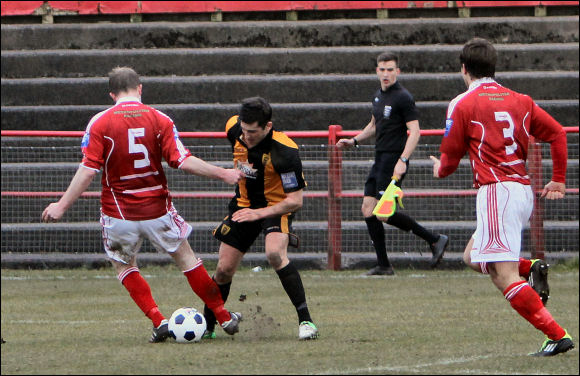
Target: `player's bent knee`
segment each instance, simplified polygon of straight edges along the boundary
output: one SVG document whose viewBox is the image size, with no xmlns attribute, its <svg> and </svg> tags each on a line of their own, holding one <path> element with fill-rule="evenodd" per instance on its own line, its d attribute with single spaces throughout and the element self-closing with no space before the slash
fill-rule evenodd
<svg viewBox="0 0 580 376">
<path fill-rule="evenodd" d="M 268 252 L 266 256 L 269 263 L 274 269 L 279 268 L 282 264 L 284 260 L 282 256 L 279 252 L 275 251 L 271 252 Z"/>
<path fill-rule="evenodd" d="M 223 266 L 219 265 L 216 269 L 214 277 L 215 281 L 219 284 L 227 283 L 231 281 L 236 271 L 236 268 L 232 266 Z"/>
</svg>

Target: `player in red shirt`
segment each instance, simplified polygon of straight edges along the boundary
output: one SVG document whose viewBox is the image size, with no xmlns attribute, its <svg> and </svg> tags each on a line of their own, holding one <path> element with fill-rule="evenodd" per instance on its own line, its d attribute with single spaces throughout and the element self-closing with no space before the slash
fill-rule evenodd
<svg viewBox="0 0 580 376">
<path fill-rule="evenodd" d="M 468 90 L 451 101 L 448 107 L 445 134 L 440 148 L 441 156 L 440 160 L 432 156 L 434 177 L 442 178 L 454 172 L 464 154 L 468 151 L 475 185 L 478 189 L 477 200 L 477 227 L 464 252 L 464 262 L 476 271 L 490 275 L 492 281 L 519 314 L 547 336 L 538 352 L 530 354 L 536 356 L 551 356 L 568 351 L 574 347 L 571 336 L 554 319 L 545 306 L 548 297 L 547 270 L 548 265 L 542 260 L 527 260 L 520 257 L 521 233 L 532 212 L 534 198 L 525 166 L 530 135 L 551 144 L 553 167 L 552 180 L 545 186 L 541 196 L 550 199 L 562 199 L 565 194 L 565 177 L 567 161 L 567 144 L 566 135 L 560 124 L 537 105 L 530 97 L 503 87 L 494 80 L 497 52 L 490 42 L 481 38 L 475 38 L 466 43 L 460 56 L 461 73 Z"/>
<path fill-rule="evenodd" d="M 224 169 L 210 164 L 192 155 L 181 143 L 174 123 L 168 116 L 157 110 L 141 103 L 142 84 L 138 75 L 132 68 L 118 66 L 109 73 L 110 96 L 116 102 L 114 106 L 94 116 L 89 123 L 82 141 L 83 160 L 67 190 L 59 201 L 48 205 L 42 214 L 42 221 L 47 222 L 58 221 L 88 187 L 97 173 L 102 169 L 101 220 L 105 251 L 117 273 L 119 281 L 125 286 L 131 297 L 153 324 L 153 332 L 150 342 L 163 342 L 169 337 L 168 322 L 159 310 L 147 282 L 141 275 L 137 266 L 136 257 L 143 240 L 147 238 L 158 251 L 168 252 L 185 275 L 192 289 L 214 312 L 224 331 L 231 335 L 239 331 L 238 323 L 241 319 L 241 314 L 226 311 L 219 289 L 204 267 L 201 260 L 196 258 L 187 239 L 192 229 L 178 213 L 172 204 L 162 164 L 162 158 L 173 168 L 178 168 L 188 173 L 222 180 L 229 184 L 236 184 L 243 175 L 241 171 L 234 169 Z"/>
</svg>

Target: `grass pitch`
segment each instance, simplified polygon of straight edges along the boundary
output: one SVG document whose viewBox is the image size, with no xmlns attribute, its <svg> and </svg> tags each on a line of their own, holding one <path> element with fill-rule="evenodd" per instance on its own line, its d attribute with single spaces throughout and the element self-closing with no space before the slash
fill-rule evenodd
<svg viewBox="0 0 580 376">
<path fill-rule="evenodd" d="M 363 271 L 301 271 L 311 313 L 320 331 L 320 339 L 312 341 L 299 341 L 296 313 L 273 270 L 268 268 L 258 273 L 243 267 L 235 276 L 227 308 L 241 311 L 245 316 L 240 332 L 231 338 L 218 328 L 218 339 L 192 344 L 178 344 L 171 340 L 160 344 L 148 344 L 151 325 L 116 279 L 112 269 L 92 270 L 83 269 L 34 271 L 1 270 L 1 334 L 6 343 L 1 344 L 1 374 L 526 374 L 579 374 L 579 277 L 577 260 L 573 265 L 553 267 L 550 274 L 551 297 L 548 306 L 555 319 L 570 332 L 577 347 L 568 353 L 549 358 L 533 358 L 526 355 L 538 349 L 544 336 L 515 313 L 487 277 L 468 270 L 452 271 L 398 270 L 395 277 L 362 277 Z M 203 307 L 202 302 L 190 289 L 185 278 L 174 266 L 142 268 L 142 273 L 149 282 L 161 310 L 168 318 L 175 309 L 184 306 Z"/>
</svg>

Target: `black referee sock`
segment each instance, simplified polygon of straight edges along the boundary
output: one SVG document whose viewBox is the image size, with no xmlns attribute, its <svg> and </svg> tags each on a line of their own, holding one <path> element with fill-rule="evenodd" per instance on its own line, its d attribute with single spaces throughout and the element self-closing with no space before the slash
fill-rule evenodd
<svg viewBox="0 0 580 376">
<path fill-rule="evenodd" d="M 204 316 L 206 320 L 207 326 L 206 330 L 209 332 L 214 332 L 216 323 L 216 318 L 212 310 L 206 305 L 204 307 Z M 231 286 L 231 282 L 224 284 L 220 284 L 222 285 L 216 283 L 221 293 L 222 299 L 225 303 L 229 295 Z"/>
<path fill-rule="evenodd" d="M 373 243 L 377 257 L 378 265 L 384 267 L 390 266 L 386 251 L 385 238 L 385 233 L 383 223 L 374 216 L 370 217 L 366 217 L 365 220 L 369 234 Z"/>
<path fill-rule="evenodd" d="M 387 221 L 387 223 L 400 229 L 407 232 L 412 231 L 416 235 L 420 237 L 430 244 L 430 245 L 438 241 L 439 236 L 432 233 L 419 224 L 413 219 L 407 215 L 403 213 L 396 211 Z"/>
<path fill-rule="evenodd" d="M 305 292 L 299 272 L 291 262 L 288 265 L 277 271 L 276 271 L 284 289 L 295 307 L 298 315 L 298 319 L 299 323 L 306 321 L 312 321 L 306 302 Z"/>
</svg>

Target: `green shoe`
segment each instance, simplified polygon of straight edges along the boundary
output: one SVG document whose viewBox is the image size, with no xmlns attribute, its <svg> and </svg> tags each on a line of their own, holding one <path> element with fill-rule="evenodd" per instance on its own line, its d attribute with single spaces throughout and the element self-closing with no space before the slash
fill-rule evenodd
<svg viewBox="0 0 580 376">
<path fill-rule="evenodd" d="M 538 352 L 529 354 L 529 355 L 538 357 L 549 356 L 553 356 L 562 353 L 566 352 L 574 348 L 574 344 L 570 335 L 566 332 L 565 336 L 558 340 L 553 340 L 546 338 Z"/>
<path fill-rule="evenodd" d="M 202 338 L 203 339 L 216 339 L 216 335 L 215 331 L 208 331 L 206 330 L 203 335 Z"/>
<path fill-rule="evenodd" d="M 318 330 L 314 324 L 315 323 L 313 323 L 309 321 L 304 321 L 300 323 L 299 328 L 299 339 L 301 340 L 305 340 L 314 339 L 318 338 Z"/>
<path fill-rule="evenodd" d="M 545 306 L 549 298 L 548 273 L 549 265 L 544 260 L 538 259 L 533 259 L 529 261 L 533 262 L 530 269 L 530 274 L 528 280 L 528 285 L 537 292 Z"/>
</svg>

